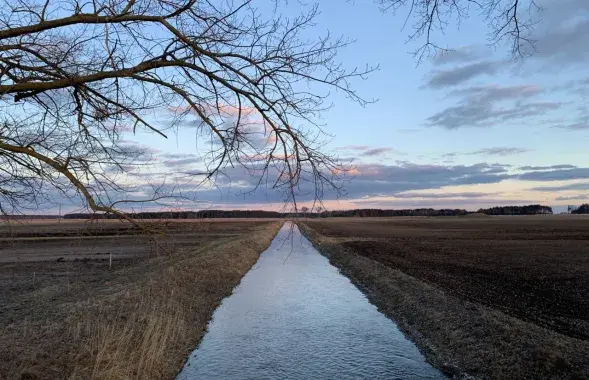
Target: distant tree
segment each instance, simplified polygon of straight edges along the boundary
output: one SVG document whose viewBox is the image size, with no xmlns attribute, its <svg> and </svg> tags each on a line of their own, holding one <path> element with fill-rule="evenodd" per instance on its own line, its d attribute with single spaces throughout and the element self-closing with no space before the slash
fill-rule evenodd
<svg viewBox="0 0 589 380">
<path fill-rule="evenodd" d="M 478 212 L 490 215 L 524 215 L 547 214 L 552 214 L 553 212 L 552 208 L 548 206 L 536 205 L 527 205 L 525 206 L 499 206 L 486 209 L 479 209 Z"/>
<path fill-rule="evenodd" d="M 305 214 L 309 212 L 309 208 L 305 206 L 301 207 L 301 211 L 304 215 Z"/>
<path fill-rule="evenodd" d="M 589 214 L 589 204 L 586 203 L 579 206 L 579 207 L 571 211 L 573 212 L 570 213 L 575 214 Z"/>
<path fill-rule="evenodd" d="M 465 215 L 469 212 L 463 209 L 442 209 L 438 210 L 434 209 L 403 209 L 399 210 L 391 209 L 355 209 L 351 210 L 322 211 L 321 217 L 384 217 L 407 216 L 452 216 Z"/>
<path fill-rule="evenodd" d="M 199 211 L 183 211 L 161 212 L 153 212 L 129 213 L 128 216 L 135 219 L 189 219 L 212 218 L 280 218 L 284 215 L 274 211 L 252 210 L 201 210 Z M 64 219 L 88 219 L 117 218 L 117 216 L 113 214 L 99 214 L 99 215 L 88 213 L 72 213 L 64 215 Z"/>
</svg>

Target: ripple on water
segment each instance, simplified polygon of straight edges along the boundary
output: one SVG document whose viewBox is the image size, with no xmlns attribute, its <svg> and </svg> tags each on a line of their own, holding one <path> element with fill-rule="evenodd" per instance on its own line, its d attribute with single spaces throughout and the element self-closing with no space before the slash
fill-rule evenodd
<svg viewBox="0 0 589 380">
<path fill-rule="evenodd" d="M 443 379 L 444 375 L 429 365 L 414 345 L 403 336 L 394 323 L 378 311 L 355 286 L 312 247 L 296 228 L 291 233 L 288 223 L 281 230 L 268 249 L 263 253 L 255 266 L 249 271 L 231 296 L 225 299 L 215 313 L 199 346 L 191 355 L 177 379 L 340 379 Z"/>
</svg>

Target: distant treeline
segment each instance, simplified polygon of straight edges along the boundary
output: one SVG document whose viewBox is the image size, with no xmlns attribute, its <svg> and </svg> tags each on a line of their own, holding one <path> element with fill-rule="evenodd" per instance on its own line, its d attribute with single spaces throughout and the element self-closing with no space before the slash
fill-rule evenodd
<svg viewBox="0 0 589 380">
<path fill-rule="evenodd" d="M 359 209 L 349 210 L 325 211 L 320 214 L 321 217 L 385 217 L 408 216 L 455 216 L 468 214 L 469 212 L 463 209 L 442 209 L 422 208 L 420 209 Z"/>
<path fill-rule="evenodd" d="M 296 213 L 283 213 L 270 211 L 254 210 L 218 210 L 182 211 L 130 213 L 129 216 L 136 219 L 188 219 L 211 218 L 279 218 L 300 216 L 307 217 L 384 217 L 407 216 L 450 216 L 465 215 L 470 213 L 463 209 L 441 209 L 423 208 L 421 209 L 405 209 L 401 210 L 385 209 L 364 209 L 325 211 L 318 213 L 304 212 Z M 71 213 L 64 216 L 65 219 L 117 219 L 117 215 L 109 214 Z"/>
<path fill-rule="evenodd" d="M 489 215 L 524 215 L 547 214 L 552 214 L 553 212 L 552 208 L 548 206 L 544 206 L 536 204 L 537 205 L 515 206 L 502 206 L 494 207 L 486 209 L 479 209 L 477 213 L 483 213 Z"/>
<path fill-rule="evenodd" d="M 284 217 L 282 213 L 272 211 L 254 210 L 201 210 L 199 211 L 182 211 L 152 212 L 129 213 L 128 216 L 135 219 L 190 219 L 213 218 L 279 218 Z M 64 219 L 118 219 L 117 215 L 109 214 L 72 213 L 64 215 Z"/>
<path fill-rule="evenodd" d="M 589 214 L 589 204 L 582 204 L 582 205 L 575 209 L 571 210 L 571 213 L 574 214 Z"/>
<path fill-rule="evenodd" d="M 444 209 L 421 208 L 417 209 L 361 209 L 324 211 L 320 213 L 284 213 L 272 211 L 254 210 L 211 210 L 189 211 L 145 212 L 128 214 L 131 218 L 138 219 L 191 219 L 214 218 L 281 218 L 297 216 L 312 217 L 389 217 L 412 216 L 459 216 L 474 213 L 463 209 Z M 477 212 L 489 215 L 520 215 L 553 214 L 552 208 L 548 206 L 536 205 L 529 205 L 525 206 L 501 206 L 478 210 Z M 117 219 L 117 215 L 107 214 L 75 213 L 65 214 L 64 219 Z M 582 214 L 589 213 L 589 204 L 584 204 L 571 213 Z M 46 215 L 40 216 L 25 215 L 27 216 L 13 216 L 13 218 L 58 218 L 54 215 L 52 216 Z"/>
</svg>

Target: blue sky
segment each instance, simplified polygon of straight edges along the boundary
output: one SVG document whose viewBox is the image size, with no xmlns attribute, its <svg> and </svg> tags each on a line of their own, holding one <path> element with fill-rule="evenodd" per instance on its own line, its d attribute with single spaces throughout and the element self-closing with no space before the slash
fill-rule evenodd
<svg viewBox="0 0 589 380">
<path fill-rule="evenodd" d="M 324 149 L 355 161 L 354 179 L 346 185 L 348 195 L 338 200 L 329 194 L 325 194 L 325 207 L 332 209 L 367 207 L 397 208 L 414 207 L 455 207 L 473 209 L 501 204 L 541 203 L 553 206 L 559 212 L 568 204 L 577 204 L 589 199 L 589 165 L 586 146 L 589 141 L 589 109 L 587 105 L 589 78 L 589 47 L 589 3 L 584 0 L 541 0 L 543 11 L 535 16 L 539 22 L 534 30 L 537 52 L 523 60 L 514 60 L 505 45 L 488 46 L 486 22 L 474 13 L 458 27 L 450 27 L 436 37 L 439 44 L 454 50 L 424 58 L 419 65 L 412 53 L 424 40 L 406 41 L 412 29 L 401 30 L 406 14 L 402 9 L 395 15 L 380 11 L 373 1 L 344 1 L 326 0 L 319 2 L 320 14 L 313 29 L 307 31 L 310 37 L 327 33 L 352 38 L 356 42 L 340 52 L 338 59 L 347 67 L 380 66 L 367 79 L 352 82 L 361 97 L 378 101 L 363 107 L 346 98 L 342 93 L 332 92 L 329 100 L 334 106 L 324 113 L 321 122 L 326 133 L 333 136 Z M 124 137 L 130 141 L 149 147 L 160 162 L 171 161 L 164 171 L 182 168 L 183 157 L 194 166 L 206 143 L 191 129 L 185 129 L 165 141 L 154 135 L 143 133 Z M 241 195 L 240 186 L 247 187 L 249 180 L 237 169 L 229 171 L 233 179 L 231 188 L 225 181 L 215 190 L 208 188 L 195 195 L 209 207 L 228 208 L 279 208 L 281 200 L 271 193 L 261 192 L 248 196 Z M 280 8 L 283 13 L 290 14 L 299 12 L 309 6 L 293 0 Z M 259 1 L 263 13 L 273 16 L 267 2 Z"/>
<path fill-rule="evenodd" d="M 402 14 L 396 17 L 381 13 L 367 2 L 337 4 L 339 18 L 328 17 L 335 7 L 324 6 L 324 21 L 334 33 L 352 34 L 358 42 L 341 56 L 344 62 L 356 65 L 366 62 L 380 64 L 380 70 L 356 86 L 365 96 L 379 98 L 378 102 L 363 109 L 350 104 L 340 97 L 333 101 L 336 105 L 326 119 L 326 130 L 338 136 L 333 145 L 390 146 L 406 154 L 405 159 L 416 161 L 422 155 L 429 162 L 444 153 L 476 151 L 485 148 L 501 146 L 525 148 L 533 152 L 502 158 L 502 162 L 525 165 L 531 162 L 544 165 L 567 163 L 582 165 L 586 163 L 585 147 L 587 130 L 570 133 L 544 125 L 538 125 L 542 118 L 497 122 L 481 127 L 466 125 L 450 129 L 437 126 L 427 127 L 429 117 L 458 104 L 461 98 L 450 94 L 454 91 L 479 86 L 537 86 L 540 92 L 538 100 L 559 102 L 580 100 L 579 95 L 551 89 L 572 80 L 586 78 L 589 74 L 582 66 L 583 62 L 571 63 L 569 67 L 555 66 L 547 59 L 531 58 L 523 62 L 509 62 L 510 57 L 506 47 L 498 46 L 496 52 L 485 45 L 487 28 L 482 19 L 474 17 L 457 30 L 450 28 L 440 39 L 458 51 L 479 50 L 481 58 L 472 62 L 453 62 L 438 67 L 429 59 L 417 66 L 415 58 L 406 52 L 418 49 L 420 41 L 405 44 L 407 31 L 401 32 Z M 427 84 L 436 73 L 446 73 L 462 66 L 475 63 L 500 62 L 494 74 L 477 76 L 458 84 L 449 83 L 433 87 Z M 570 110 L 575 106 L 567 106 L 545 115 L 558 120 L 571 120 Z M 479 155 L 456 158 L 466 164 L 490 159 Z M 577 45 L 570 48 L 587 50 L 587 47 Z M 545 15 L 541 29 L 550 21 Z M 546 7 L 554 3 L 547 2 Z"/>
</svg>

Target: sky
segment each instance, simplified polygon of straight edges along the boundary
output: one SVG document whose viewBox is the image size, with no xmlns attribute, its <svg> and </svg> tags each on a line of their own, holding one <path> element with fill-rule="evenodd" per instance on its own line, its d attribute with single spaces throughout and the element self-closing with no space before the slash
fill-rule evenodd
<svg viewBox="0 0 589 380">
<path fill-rule="evenodd" d="M 412 29 L 403 27 L 407 10 L 400 9 L 396 15 L 383 11 L 371 0 L 342 1 L 321 0 L 315 27 L 308 32 L 310 37 L 327 33 L 351 38 L 356 41 L 338 54 L 338 59 L 346 67 L 379 66 L 366 79 L 352 82 L 359 95 L 376 102 L 362 106 L 346 98 L 343 93 L 332 92 L 328 100 L 334 105 L 321 116 L 322 129 L 331 137 L 323 149 L 353 163 L 352 178 L 344 184 L 347 195 L 337 198 L 335 194 L 325 193 L 323 206 L 327 209 L 371 208 L 413 208 L 420 207 L 477 209 L 482 207 L 538 203 L 551 206 L 558 212 L 566 209 L 566 205 L 589 202 L 589 162 L 587 154 L 589 139 L 589 67 L 586 63 L 589 58 L 589 3 L 585 0 L 542 0 L 537 3 L 544 9 L 536 15 L 539 21 L 533 32 L 537 51 L 523 59 L 514 59 L 505 45 L 488 46 L 488 29 L 484 20 L 475 13 L 457 27 L 451 26 L 435 37 L 439 44 L 450 49 L 447 53 L 425 56 L 420 63 L 412 53 L 424 40 L 407 41 Z M 243 192 L 254 182 L 239 168 L 232 168 L 216 187 L 204 187 L 192 197 L 198 201 L 183 208 L 280 209 L 283 205 L 279 196 L 264 188 L 247 195 Z M 130 143 L 148 147 L 164 171 L 182 170 L 183 165 L 194 165 L 206 142 L 197 137 L 194 130 L 185 129 L 165 140 L 144 132 L 124 136 Z M 292 1 L 280 9 L 285 13 L 298 12 L 310 5 Z M 272 15 L 268 2 L 259 1 L 262 11 Z M 311 196 L 302 196 L 301 204 L 311 205 Z"/>
<path fill-rule="evenodd" d="M 353 34 L 358 43 L 341 56 L 344 61 L 360 65 L 362 60 L 379 63 L 381 69 L 358 87 L 360 91 L 378 99 L 377 103 L 362 109 L 339 100 L 326 118 L 327 131 L 335 135 L 333 147 L 357 158 L 359 179 L 383 181 L 382 186 L 390 185 L 391 193 L 378 197 L 366 182 L 365 194 L 357 190 L 348 201 L 350 207 L 413 207 L 417 206 L 478 208 L 501 204 L 543 203 L 562 211 L 563 205 L 580 203 L 588 198 L 587 139 L 589 135 L 589 113 L 587 107 L 589 76 L 586 63 L 589 53 L 586 43 L 589 38 L 589 4 L 585 1 L 541 1 L 543 9 L 534 33 L 537 51 L 529 58 L 514 62 L 506 46 L 488 47 L 486 36 L 488 30 L 482 18 L 473 17 L 458 28 L 449 28 L 437 39 L 456 51 L 426 59 L 417 66 L 415 56 L 407 53 L 418 49 L 420 41 L 405 43 L 410 30 L 400 31 L 403 15 L 381 14 L 366 2 L 338 4 L 337 18 L 327 16 L 335 9 L 325 8 L 325 23 L 330 23 L 331 30 Z M 394 188 L 404 189 L 405 181 L 399 170 L 411 178 L 410 193 L 394 194 Z M 458 182 L 451 172 L 471 171 L 470 177 Z M 373 177 L 367 173 L 379 173 Z"/>
</svg>

